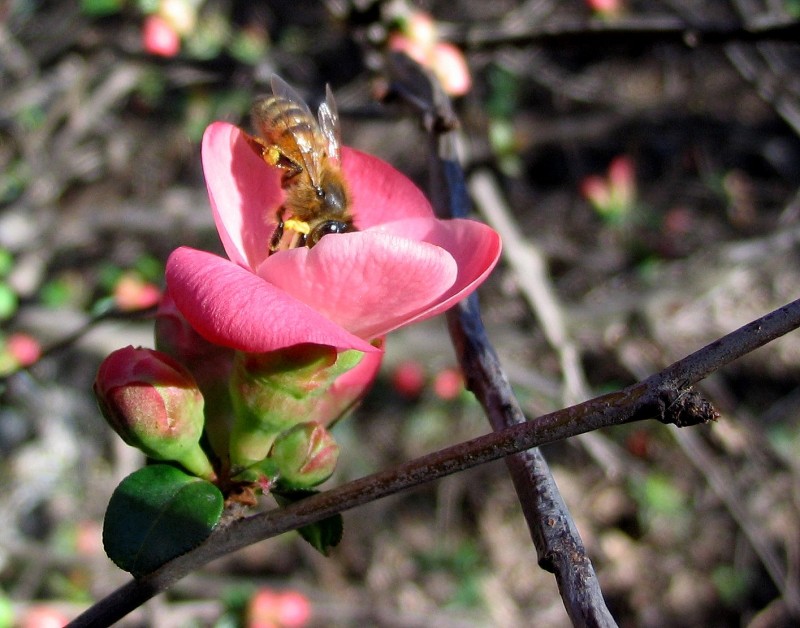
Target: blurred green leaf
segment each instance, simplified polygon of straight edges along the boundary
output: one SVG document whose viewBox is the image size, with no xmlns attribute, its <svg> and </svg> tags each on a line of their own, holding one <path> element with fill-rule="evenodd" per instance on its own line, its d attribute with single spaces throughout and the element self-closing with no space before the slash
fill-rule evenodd
<svg viewBox="0 0 800 628">
<path fill-rule="evenodd" d="M 124 271 L 119 267 L 113 264 L 107 263 L 100 266 L 98 270 L 98 285 L 108 292 L 112 291 L 122 275 Z"/>
<path fill-rule="evenodd" d="M 81 0 L 80 6 L 83 13 L 92 16 L 103 16 L 115 14 L 121 10 L 124 4 L 124 0 Z"/>
<path fill-rule="evenodd" d="M 13 267 L 13 257 L 11 253 L 6 249 L 0 247 L 0 278 L 5 278 L 9 274 Z"/>
<path fill-rule="evenodd" d="M 147 14 L 154 13 L 159 9 L 160 0 L 136 0 L 137 7 L 142 13 Z"/>
<path fill-rule="evenodd" d="M 266 54 L 269 46 L 266 38 L 261 32 L 252 30 L 245 29 L 237 32 L 229 46 L 229 52 L 234 58 L 243 63 L 253 65 L 259 62 Z"/>
<path fill-rule="evenodd" d="M 343 517 L 338 514 L 318 522 L 304 527 L 297 530 L 301 537 L 326 557 L 331 549 L 339 544 L 343 536 Z M 310 490 L 295 490 L 293 491 L 277 492 L 273 491 L 273 495 L 278 504 L 282 507 L 318 493 L 318 491 Z"/>
<path fill-rule="evenodd" d="M 45 110 L 40 105 L 23 107 L 16 116 L 17 123 L 27 131 L 34 131 L 38 129 L 43 125 L 47 118 Z"/>
<path fill-rule="evenodd" d="M 226 18 L 220 13 L 210 13 L 202 16 L 193 30 L 187 34 L 185 41 L 185 48 L 187 55 L 196 59 L 205 60 L 213 59 L 220 55 L 230 36 L 230 25 Z"/>
<path fill-rule="evenodd" d="M 719 595 L 728 606 L 739 606 L 743 596 L 748 592 L 750 576 L 749 572 L 738 569 L 730 565 L 720 565 L 713 570 L 711 577 Z"/>
<path fill-rule="evenodd" d="M 686 496 L 669 476 L 659 473 L 651 473 L 643 481 L 635 483 L 633 487 L 633 495 L 643 509 L 647 511 L 652 515 L 675 516 L 680 516 L 686 513 Z"/>
<path fill-rule="evenodd" d="M 489 71 L 488 77 L 490 92 L 486 107 L 489 114 L 490 118 L 511 118 L 516 111 L 518 106 L 519 82 L 519 78 L 514 74 L 504 68 L 496 66 L 492 66 Z"/>
<path fill-rule="evenodd" d="M 136 260 L 134 268 L 141 276 L 145 281 L 154 282 L 160 282 L 164 276 L 164 267 L 160 260 L 150 255 L 143 255 Z"/>
<path fill-rule="evenodd" d="M 104 520 L 103 540 L 106 553 L 117 566 L 137 577 L 151 572 L 170 560 L 187 552 L 199 545 L 209 536 L 221 517 L 224 501 L 222 494 L 216 486 L 169 465 L 155 464 L 143 468 L 126 477 L 112 495 Z"/>
<path fill-rule="evenodd" d="M 39 297 L 42 303 L 48 307 L 55 308 L 64 307 L 69 305 L 82 307 L 86 295 L 85 291 L 86 287 L 81 278 L 73 274 L 56 278 L 44 284 L 39 291 Z"/>
<path fill-rule="evenodd" d="M 157 68 L 148 68 L 142 73 L 141 77 L 136 86 L 136 95 L 145 106 L 155 108 L 161 103 L 167 88 L 166 78 L 164 72 Z"/>
<path fill-rule="evenodd" d="M 11 628 L 14 624 L 14 611 L 12 603 L 9 597 L 2 591 L 0 591 L 0 628 Z"/>
<path fill-rule="evenodd" d="M 0 283 L 0 320 L 6 320 L 15 314 L 18 306 L 18 298 L 16 293 L 10 286 L 5 283 Z"/>
<path fill-rule="evenodd" d="M 19 197 L 27 187 L 30 177 L 28 165 L 19 159 L 6 166 L 4 171 L 0 172 L 0 203 L 7 203 L 12 201 Z"/>
</svg>

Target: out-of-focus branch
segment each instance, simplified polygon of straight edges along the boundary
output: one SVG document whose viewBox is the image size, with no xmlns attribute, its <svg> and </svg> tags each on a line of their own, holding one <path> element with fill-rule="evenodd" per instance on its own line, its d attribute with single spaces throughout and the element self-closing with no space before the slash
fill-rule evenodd
<svg viewBox="0 0 800 628">
<path fill-rule="evenodd" d="M 800 37 L 800 21 L 787 16 L 768 16 L 761 20 L 746 24 L 738 20 L 716 21 L 701 19 L 689 20 L 685 17 L 670 15 L 632 15 L 610 20 L 588 16 L 584 17 L 572 15 L 546 16 L 539 20 L 523 19 L 510 14 L 502 22 L 463 25 L 440 23 L 440 29 L 444 37 L 458 44 L 472 48 L 493 48 L 511 45 L 523 46 L 532 44 L 557 47 L 574 45 L 598 47 L 607 44 L 627 44 L 675 41 L 691 46 L 737 42 L 772 41 L 796 42 Z"/>
</svg>

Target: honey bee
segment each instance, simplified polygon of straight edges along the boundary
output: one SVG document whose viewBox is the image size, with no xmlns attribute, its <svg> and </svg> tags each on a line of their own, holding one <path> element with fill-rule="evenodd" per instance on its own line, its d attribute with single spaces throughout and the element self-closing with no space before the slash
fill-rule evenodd
<svg viewBox="0 0 800 628">
<path fill-rule="evenodd" d="M 304 246 L 312 247 L 325 235 L 356 231 L 350 211 L 350 196 L 341 170 L 339 121 L 337 109 L 330 86 L 326 90 L 326 100 L 319 107 L 316 119 L 308 106 L 292 87 L 275 74 L 271 80 L 273 95 L 257 100 L 251 110 L 252 123 L 258 136 L 245 135 L 250 145 L 265 162 L 282 170 L 282 187 L 285 192 L 285 200 L 276 215 L 278 225 L 270 241 L 269 252 Z"/>
</svg>

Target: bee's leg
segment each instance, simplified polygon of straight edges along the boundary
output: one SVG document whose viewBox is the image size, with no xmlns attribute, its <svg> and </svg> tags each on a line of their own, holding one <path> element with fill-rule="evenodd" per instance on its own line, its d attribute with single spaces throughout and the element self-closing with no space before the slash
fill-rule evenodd
<svg viewBox="0 0 800 628">
<path fill-rule="evenodd" d="M 284 223 L 283 219 L 284 209 L 282 206 L 276 214 L 277 221 L 277 225 L 270 240 L 269 251 L 269 255 L 279 250 L 280 244 L 283 237 L 284 229 Z"/>
</svg>

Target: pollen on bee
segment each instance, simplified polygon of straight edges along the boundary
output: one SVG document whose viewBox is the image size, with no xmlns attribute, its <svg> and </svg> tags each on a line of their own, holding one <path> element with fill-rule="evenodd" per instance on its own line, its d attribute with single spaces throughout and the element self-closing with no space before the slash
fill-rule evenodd
<svg viewBox="0 0 800 628">
<path fill-rule="evenodd" d="M 275 146 L 269 146 L 264 152 L 264 157 L 265 161 L 271 165 L 276 166 L 280 162 L 282 155 L 281 151 Z"/>
<path fill-rule="evenodd" d="M 310 227 L 309 223 L 296 219 L 292 218 L 284 221 L 284 229 L 291 230 L 304 235 L 308 235 L 310 232 Z"/>
</svg>

